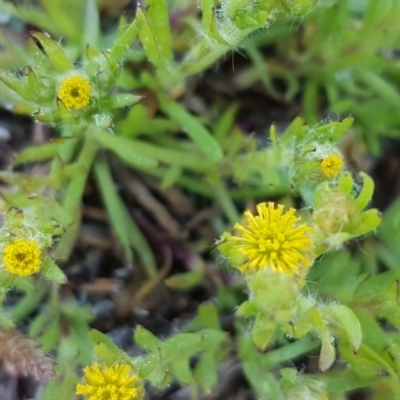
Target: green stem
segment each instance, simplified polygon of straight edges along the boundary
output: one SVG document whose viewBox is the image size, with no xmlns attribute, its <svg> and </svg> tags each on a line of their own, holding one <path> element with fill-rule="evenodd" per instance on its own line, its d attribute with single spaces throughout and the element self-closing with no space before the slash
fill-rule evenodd
<svg viewBox="0 0 400 400">
<path fill-rule="evenodd" d="M 24 297 L 12 310 L 10 314 L 12 320 L 18 322 L 23 320 L 26 318 L 35 310 L 46 294 L 48 290 L 48 285 L 41 281 L 39 285 L 35 285 L 35 290 L 32 290 L 30 293 L 26 293 Z"/>
<path fill-rule="evenodd" d="M 92 129 L 89 128 L 83 136 L 83 146 L 78 157 L 77 164 L 79 173 L 72 177 L 64 196 L 64 200 L 62 204 L 66 212 L 70 215 L 73 222 L 56 246 L 53 256 L 58 259 L 65 260 L 69 258 L 75 243 L 76 238 L 79 232 L 80 220 L 80 205 L 86 184 L 88 176 L 98 150 L 98 145 L 91 137 L 94 133 Z"/>
<path fill-rule="evenodd" d="M 228 191 L 222 182 L 216 189 L 216 199 L 221 206 L 225 214 L 228 218 L 231 224 L 233 225 L 238 222 L 240 218 L 240 214 L 239 214 L 235 205 L 230 196 Z"/>
<path fill-rule="evenodd" d="M 63 206 L 68 213 L 73 217 L 76 213 L 80 205 L 87 179 L 89 173 L 98 150 L 98 147 L 95 141 L 91 139 L 92 132 L 89 128 L 85 135 L 83 146 L 78 158 L 77 164 L 81 170 L 81 174 L 73 178 L 70 183 L 65 194 Z"/>
</svg>

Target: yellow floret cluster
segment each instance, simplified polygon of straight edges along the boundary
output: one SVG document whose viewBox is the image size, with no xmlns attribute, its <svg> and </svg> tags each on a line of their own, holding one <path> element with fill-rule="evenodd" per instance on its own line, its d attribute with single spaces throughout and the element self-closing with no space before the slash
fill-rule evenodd
<svg viewBox="0 0 400 400">
<path fill-rule="evenodd" d="M 99 364 L 95 364 L 84 368 L 84 375 L 83 382 L 76 385 L 76 394 L 83 396 L 88 400 L 142 400 L 144 397 L 144 391 L 141 380 L 129 364 L 116 364 L 110 367 L 106 367 Z"/>
<path fill-rule="evenodd" d="M 41 251 L 36 242 L 23 239 L 18 239 L 13 242 L 5 246 L 3 250 L 3 264 L 9 273 L 23 277 L 35 274 L 39 272 L 42 262 Z"/>
<path fill-rule="evenodd" d="M 79 110 L 84 108 L 88 106 L 90 102 L 91 88 L 89 81 L 80 75 L 75 75 L 62 80 L 58 93 L 58 97 L 64 104 L 68 109 L 74 109 Z"/>
<path fill-rule="evenodd" d="M 313 242 L 309 234 L 315 230 L 306 224 L 300 222 L 301 218 L 295 216 L 295 211 L 292 207 L 284 214 L 284 205 L 278 205 L 276 209 L 273 202 L 257 204 L 257 209 L 258 215 L 254 216 L 250 211 L 246 211 L 244 215 L 247 220 L 246 227 L 236 223 L 234 228 L 241 236 L 231 236 L 227 240 L 233 243 L 233 248 L 241 252 L 246 258 L 246 262 L 241 267 L 242 272 L 254 272 L 269 268 L 276 272 L 291 275 L 298 272 L 300 268 L 309 268 L 311 264 L 311 251 Z"/>
<path fill-rule="evenodd" d="M 331 178 L 337 175 L 337 173 L 341 171 L 343 167 L 343 159 L 338 155 L 332 154 L 322 159 L 320 163 L 320 168 L 322 172 L 325 177 Z"/>
</svg>

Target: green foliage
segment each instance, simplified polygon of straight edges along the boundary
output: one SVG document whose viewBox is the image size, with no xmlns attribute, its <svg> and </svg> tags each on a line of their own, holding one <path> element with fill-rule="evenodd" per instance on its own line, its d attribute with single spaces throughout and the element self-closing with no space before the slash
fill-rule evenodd
<svg viewBox="0 0 400 400">
<path fill-rule="evenodd" d="M 190 2 L 148 0 L 131 20 L 125 15 L 106 32 L 102 24 L 101 2 L 92 0 L 0 2 L 0 12 L 9 16 L 12 24 L 28 23 L 36 27 L 22 44 L 0 32 L 0 89 L 2 106 L 54 128 L 57 136 L 53 141 L 23 148 L 0 177 L 7 190 L 0 192 L 5 221 L 0 230 L 0 327 L 9 328 L 25 322 L 29 335 L 58 360 L 57 375 L 44 389 L 40 399 L 74 399 L 79 368 L 95 362 L 109 366 L 122 362 L 130 364 L 147 384 L 162 389 L 174 382 L 190 387 L 193 400 L 218 387 L 221 362 L 237 359 L 252 390 L 259 399 L 343 399 L 347 391 L 368 387 L 376 398 L 398 398 L 400 391 L 398 372 L 400 368 L 399 269 L 399 201 L 394 203 L 382 218 L 378 209 L 368 208 L 374 193 L 374 181 L 367 173 L 351 174 L 345 166 L 348 154 L 343 154 L 341 144 L 351 130 L 374 152 L 379 153 L 381 136 L 397 136 L 399 121 L 398 66 L 395 52 L 400 36 L 400 5 L 398 1 L 308 0 L 200 0 L 201 12 Z M 219 291 L 215 301 L 199 304 L 195 317 L 180 331 L 162 339 L 140 325 L 135 327 L 133 342 L 142 349 L 140 355 L 130 357 L 105 334 L 90 328 L 90 311 L 66 295 L 67 276 L 56 263 L 70 259 L 81 227 L 81 204 L 89 176 L 93 176 L 112 229 L 121 246 L 124 260 L 144 277 L 138 295 L 166 277 L 169 262 L 156 257 L 119 186 L 119 170 L 115 166 L 156 179 L 163 188 L 178 187 L 222 213 L 211 221 L 221 237 L 216 243 L 227 265 L 238 268 L 248 256 L 233 246 L 231 229 L 240 219 L 239 209 L 271 198 L 286 205 L 302 204 L 299 215 L 312 229 L 312 267 L 302 276 L 263 271 L 241 277 L 230 271 L 229 280 L 209 271 L 210 261 L 197 254 L 190 271 L 173 273 L 164 280 L 171 290 L 189 290 L 201 284 L 215 284 Z M 300 100 L 303 117 L 297 116 L 288 125 L 272 124 L 268 134 L 248 135 L 241 122 L 242 103 L 237 98 L 230 104 L 210 96 L 205 101 L 205 113 L 190 111 L 185 96 L 191 94 L 197 78 L 235 50 L 246 55 L 249 61 L 235 72 L 236 91 L 259 85 L 273 99 L 286 107 Z M 5 250 L 19 239 L 35 243 L 40 251 L 40 268 L 38 276 L 15 276 L 7 270 Z M 318 355 L 318 372 L 298 372 L 308 356 Z M 11 308 L 6 304 L 9 290 L 19 291 L 19 301 Z M 221 320 L 226 311 L 235 318 L 228 332 Z M 48 167 L 39 175 L 31 167 L 41 163 Z M 328 115 L 339 115 L 334 121 L 319 122 Z M 24 259 L 24 254 L 15 253 L 16 260 Z M 260 249 L 271 245 L 262 241 Z M 355 242 L 361 251 L 352 248 Z"/>
</svg>

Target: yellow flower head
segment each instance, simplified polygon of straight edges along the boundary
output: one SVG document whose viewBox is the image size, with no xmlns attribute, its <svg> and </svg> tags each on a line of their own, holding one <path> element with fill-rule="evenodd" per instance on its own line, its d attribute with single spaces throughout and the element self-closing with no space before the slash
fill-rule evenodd
<svg viewBox="0 0 400 400">
<path fill-rule="evenodd" d="M 331 178 L 335 176 L 343 167 L 343 160 L 340 156 L 335 154 L 332 154 L 322 159 L 320 163 L 320 168 L 324 176 Z"/>
<path fill-rule="evenodd" d="M 7 270 L 12 274 L 17 275 L 22 277 L 32 275 L 39 272 L 42 263 L 41 252 L 36 242 L 23 239 L 18 239 L 13 242 L 5 246 L 3 250 L 3 263 Z"/>
<path fill-rule="evenodd" d="M 59 99 L 62 100 L 66 107 L 70 109 L 77 109 L 77 110 L 85 108 L 89 104 L 90 100 L 91 88 L 89 81 L 80 75 L 75 75 L 67 78 L 62 81 L 59 89 L 58 96 Z"/>
<path fill-rule="evenodd" d="M 249 210 L 244 213 L 247 220 L 247 228 L 237 223 L 234 227 L 242 236 L 231 236 L 227 240 L 233 243 L 233 248 L 243 254 L 247 259 L 245 264 L 241 266 L 242 272 L 258 271 L 268 268 L 278 273 L 282 273 L 288 275 L 292 275 L 298 272 L 300 267 L 307 268 L 311 266 L 311 251 L 313 240 L 307 235 L 315 230 L 311 227 L 301 222 L 301 218 L 295 216 L 295 211 L 292 207 L 285 213 L 283 213 L 284 205 L 278 205 L 276 209 L 273 202 L 257 204 L 257 209 L 258 215 L 254 216 Z"/>
<path fill-rule="evenodd" d="M 84 368 L 84 376 L 83 383 L 78 383 L 76 387 L 76 394 L 84 396 L 88 400 L 142 400 L 144 397 L 144 391 L 141 380 L 129 364 L 116 364 L 111 367 L 105 367 L 98 364 L 93 364 L 92 366 Z"/>
</svg>

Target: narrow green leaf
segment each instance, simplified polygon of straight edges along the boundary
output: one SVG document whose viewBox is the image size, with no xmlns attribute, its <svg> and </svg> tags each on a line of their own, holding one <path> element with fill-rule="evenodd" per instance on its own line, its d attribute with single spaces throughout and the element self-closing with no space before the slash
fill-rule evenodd
<svg viewBox="0 0 400 400">
<path fill-rule="evenodd" d="M 182 169 L 180 166 L 174 165 L 167 169 L 163 175 L 161 183 L 161 187 L 164 189 L 174 186 L 179 179 L 182 175 Z"/>
<path fill-rule="evenodd" d="M 380 224 L 382 219 L 380 211 L 376 209 L 369 209 L 369 210 L 362 212 L 355 226 L 351 226 L 349 229 L 354 236 L 358 236 L 366 234 L 376 229 Z"/>
<path fill-rule="evenodd" d="M 41 283 L 36 285 L 34 290 L 28 291 L 25 295 L 12 309 L 10 316 L 12 320 L 16 323 L 25 319 L 37 308 L 39 304 L 47 293 L 49 288 L 47 284 Z"/>
<path fill-rule="evenodd" d="M 168 115 L 172 120 L 180 124 L 183 130 L 187 133 L 190 138 L 209 159 L 216 162 L 222 159 L 223 153 L 219 144 L 206 128 L 193 116 L 186 111 L 180 104 L 166 98 L 160 98 L 160 104 L 162 111 Z"/>
<path fill-rule="evenodd" d="M 370 71 L 366 68 L 362 69 L 358 69 L 354 71 L 355 77 L 360 79 L 364 84 L 368 86 L 369 90 L 377 94 L 389 104 L 393 107 L 393 110 L 400 108 L 400 96 L 398 92 L 388 80 L 380 76 L 376 73 Z"/>
<path fill-rule="evenodd" d="M 49 186 L 53 187 L 54 188 L 60 188 L 63 182 L 64 177 L 63 172 L 64 168 L 64 164 L 58 154 L 53 158 L 50 169 L 48 183 L 49 181 Z"/>
<path fill-rule="evenodd" d="M 69 0 L 69 2 L 48 0 L 40 0 L 41 5 L 45 11 L 45 16 L 44 18 L 50 21 L 60 29 L 63 35 L 75 40 L 78 41 L 81 36 L 81 17 L 84 13 L 84 3 L 78 0 Z M 74 18 L 71 18 L 70 10 L 74 10 Z"/>
<path fill-rule="evenodd" d="M 160 57 L 165 63 L 171 63 L 173 55 L 172 48 L 172 43 L 168 10 L 166 0 L 147 0 L 147 16 L 155 37 Z"/>
<path fill-rule="evenodd" d="M 49 313 L 41 313 L 35 317 L 29 327 L 29 336 L 33 337 L 34 338 L 38 337 L 44 329 L 50 320 L 58 321 L 58 315 L 56 315 Z"/>
<path fill-rule="evenodd" d="M 220 144 L 227 137 L 233 126 L 235 122 L 237 112 L 239 107 L 238 104 L 233 104 L 224 111 L 222 115 L 219 119 L 214 129 L 214 134 L 216 139 Z"/>
<path fill-rule="evenodd" d="M 74 117 L 69 110 L 65 105 L 63 101 L 59 98 L 57 98 L 56 102 L 59 115 L 55 117 L 57 118 L 56 119 L 60 118 L 63 123 L 67 124 L 71 123 L 74 119 Z"/>
<path fill-rule="evenodd" d="M 361 211 L 369 204 L 372 198 L 373 193 L 374 189 L 374 182 L 370 176 L 363 172 L 360 172 L 360 175 L 363 180 L 363 184 L 362 189 L 358 196 L 355 200 L 355 204 L 356 204 L 358 210 Z"/>
<path fill-rule="evenodd" d="M 327 305 L 322 308 L 323 315 L 328 318 L 335 323 L 342 329 L 344 330 L 348 337 L 353 348 L 353 352 L 357 352 L 361 344 L 362 339 L 362 335 L 361 326 L 359 321 L 353 311 L 345 305 L 337 303 L 332 303 Z"/>
<path fill-rule="evenodd" d="M 122 16 L 120 26 L 119 35 L 117 39 L 113 45 L 109 50 L 111 56 L 118 62 L 122 62 L 125 58 L 128 52 L 129 48 L 136 38 L 137 32 L 136 19 L 126 28 L 126 20 Z"/>
<path fill-rule="evenodd" d="M 211 393 L 212 388 L 215 386 L 218 380 L 218 376 L 217 369 L 218 363 L 216 359 L 216 349 L 212 348 L 208 351 L 207 351 L 202 354 L 197 365 L 196 364 L 194 375 L 197 381 L 199 381 L 206 392 Z"/>
<path fill-rule="evenodd" d="M 338 185 L 345 193 L 350 194 L 351 190 L 352 191 L 354 184 L 354 182 L 351 173 L 347 172 L 342 172 L 339 176 L 339 180 Z"/>
<path fill-rule="evenodd" d="M 136 250 L 141 261 L 149 276 L 156 276 L 156 265 L 153 253 L 146 240 L 143 236 L 140 230 L 127 210 L 122 200 L 118 194 L 108 164 L 104 161 L 97 161 L 94 169 L 104 203 L 108 213 L 113 228 L 124 249 L 126 259 L 131 261 L 132 257 L 131 252 L 131 246 Z"/>
<path fill-rule="evenodd" d="M 189 361 L 189 359 L 186 354 L 181 356 L 178 352 L 171 362 L 171 366 L 176 376 L 180 382 L 186 385 L 193 383 L 193 374 L 190 368 Z"/>
<path fill-rule="evenodd" d="M 36 146 L 27 147 L 20 152 L 14 160 L 13 164 L 18 165 L 22 163 L 38 162 L 48 160 L 54 158 L 58 153 L 63 143 L 53 142 L 49 142 L 51 143 L 46 143 Z"/>
<path fill-rule="evenodd" d="M 23 78 L 18 78 L 9 72 L 7 71 L 0 70 L 0 81 L 9 89 L 17 94 L 22 98 L 26 99 L 26 85 L 24 85 L 24 81 Z"/>
<path fill-rule="evenodd" d="M 45 199 L 42 197 L 32 195 L 31 197 L 23 193 L 18 192 L 14 193 L 10 193 L 0 192 L 0 195 L 5 201 L 9 206 L 17 208 L 32 207 L 43 207 L 45 203 Z"/>
<path fill-rule="evenodd" d="M 322 346 L 321 349 L 319 363 L 319 368 L 320 372 L 324 372 L 328 370 L 332 365 L 335 360 L 336 355 L 335 353 L 335 349 L 332 343 L 333 339 L 327 330 L 323 330 L 321 333 Z"/>
<path fill-rule="evenodd" d="M 83 45 L 90 45 L 94 46 L 98 45 L 99 36 L 100 32 L 100 22 L 99 13 L 96 0 L 86 0 L 85 21 L 84 26 Z"/>
<path fill-rule="evenodd" d="M 100 344 L 100 343 L 106 346 L 111 352 L 120 354 L 121 352 L 120 348 L 106 335 L 103 333 L 95 329 L 91 329 L 88 334 L 90 339 L 93 343 Z"/>
<path fill-rule="evenodd" d="M 252 330 L 252 338 L 255 345 L 260 351 L 264 351 L 272 339 L 275 331 L 275 324 L 270 322 L 267 318 L 267 316 L 261 313 L 259 313 L 256 318 Z"/>
<path fill-rule="evenodd" d="M 104 132 L 98 132 L 95 137 L 95 141 L 96 140 L 106 148 L 113 151 L 115 153 L 126 163 L 134 167 L 137 166 L 141 166 L 149 168 L 153 168 L 157 167 L 158 163 L 156 159 L 150 155 L 145 154 L 138 149 L 132 141 L 128 139 L 112 135 L 108 133 Z"/>
<path fill-rule="evenodd" d="M 184 273 L 179 274 L 175 274 L 165 280 L 166 285 L 171 288 L 174 289 L 188 290 L 197 286 L 202 282 L 204 275 L 204 268 L 198 268 L 194 270 Z"/>
<path fill-rule="evenodd" d="M 200 320 L 204 325 L 207 328 L 217 330 L 221 330 L 221 328 L 219 320 L 218 311 L 214 304 L 210 302 L 206 302 L 201 304 L 198 309 L 198 312 Z"/>
<path fill-rule="evenodd" d="M 27 74 L 28 80 L 29 93 L 31 98 L 38 99 L 40 96 L 40 84 L 36 74 L 33 69 L 29 66 L 28 65 L 25 69 L 25 70 Z"/>
<path fill-rule="evenodd" d="M 142 326 L 139 325 L 136 329 L 134 335 L 134 341 L 140 346 L 147 351 L 156 352 L 158 348 L 162 345 L 162 342 L 154 335 L 149 331 Z"/>
<path fill-rule="evenodd" d="M 31 32 L 31 36 L 37 39 L 43 47 L 53 66 L 57 72 L 63 73 L 74 69 L 72 62 L 70 61 L 61 45 L 54 41 L 44 34 L 39 32 Z"/>
<path fill-rule="evenodd" d="M 327 389 L 329 393 L 339 393 L 341 397 L 343 393 L 365 387 L 368 387 L 383 380 L 385 378 L 379 376 L 371 377 L 366 378 L 358 376 L 353 370 L 349 369 L 344 369 L 346 370 L 338 371 L 332 374 L 330 373 L 323 376 L 315 376 L 315 378 L 319 380 L 323 380 L 324 384 L 327 384 Z"/>
<path fill-rule="evenodd" d="M 145 53 L 150 62 L 157 68 L 161 70 L 166 70 L 166 60 L 164 61 L 160 53 L 160 49 L 157 42 L 156 34 L 151 26 L 147 17 L 143 11 L 139 6 L 136 12 L 136 20 L 138 35 L 142 44 Z"/>
<path fill-rule="evenodd" d="M 214 0 L 201 0 L 202 14 L 202 22 L 204 33 L 218 42 L 224 45 L 231 46 L 220 34 L 217 27 L 215 11 Z"/>
<path fill-rule="evenodd" d="M 65 274 L 49 256 L 46 256 L 43 262 L 43 264 L 40 271 L 43 276 L 48 279 L 55 282 L 60 284 L 64 284 L 67 282 L 67 278 Z"/>
<path fill-rule="evenodd" d="M 51 321 L 49 325 L 43 333 L 40 338 L 40 342 L 42 345 L 42 350 L 45 352 L 49 352 L 56 347 L 56 346 L 59 341 L 62 334 L 61 333 L 61 325 L 59 319 L 55 319 Z"/>
<path fill-rule="evenodd" d="M 140 102 L 143 98 L 143 96 L 134 95 L 129 93 L 127 94 L 119 94 L 110 96 L 109 99 L 108 106 L 109 104 L 110 109 L 116 109 L 120 108 L 129 107 L 135 104 Z"/>
</svg>

